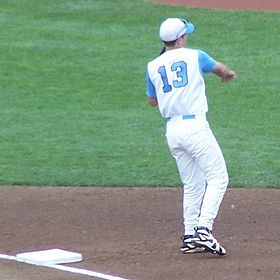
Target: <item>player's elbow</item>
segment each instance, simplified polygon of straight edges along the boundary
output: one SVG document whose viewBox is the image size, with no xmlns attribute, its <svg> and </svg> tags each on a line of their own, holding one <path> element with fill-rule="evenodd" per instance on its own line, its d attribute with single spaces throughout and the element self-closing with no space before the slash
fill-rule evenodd
<svg viewBox="0 0 280 280">
<path fill-rule="evenodd" d="M 227 68 L 223 63 L 219 62 L 218 61 L 215 67 L 212 72 L 218 76 L 220 77 L 224 77 L 222 76 L 224 75 L 226 70 L 227 70 Z"/>
<path fill-rule="evenodd" d="M 148 99 L 149 104 L 154 107 L 157 106 L 158 102 L 157 103 L 157 98 L 153 97 L 151 98 L 150 96 Z"/>
</svg>

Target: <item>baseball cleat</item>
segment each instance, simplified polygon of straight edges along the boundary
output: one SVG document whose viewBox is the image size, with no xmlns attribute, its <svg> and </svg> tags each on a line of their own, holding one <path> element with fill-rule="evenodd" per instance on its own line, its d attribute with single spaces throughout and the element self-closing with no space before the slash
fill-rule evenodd
<svg viewBox="0 0 280 280">
<path fill-rule="evenodd" d="M 224 256 L 226 255 L 226 251 L 224 247 L 222 247 L 212 234 L 211 230 L 205 227 L 197 227 L 195 228 L 196 232 L 192 238 L 193 242 L 193 244 L 197 246 L 197 247 L 201 247 L 204 248 L 214 254 L 221 255 L 219 256 Z"/>
<path fill-rule="evenodd" d="M 208 252 L 210 251 L 205 248 L 200 246 L 196 246 L 193 242 L 193 236 L 191 235 L 184 235 L 181 240 L 181 249 L 180 247 L 181 252 L 186 254 L 193 253 L 203 253 Z"/>
</svg>

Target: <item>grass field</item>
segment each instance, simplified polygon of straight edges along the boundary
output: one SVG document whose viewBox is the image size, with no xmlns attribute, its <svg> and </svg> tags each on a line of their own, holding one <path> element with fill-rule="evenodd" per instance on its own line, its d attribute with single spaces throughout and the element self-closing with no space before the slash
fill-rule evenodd
<svg viewBox="0 0 280 280">
<path fill-rule="evenodd" d="M 171 16 L 185 17 L 196 24 L 196 32 L 189 40 L 190 47 L 203 49 L 217 59 L 222 61 L 238 72 L 238 78 L 233 82 L 224 86 L 216 77 L 206 76 L 210 111 L 208 117 L 212 128 L 220 143 L 227 162 L 230 178 L 230 186 L 235 187 L 247 186 L 280 187 L 279 131 L 279 67 L 280 63 L 279 52 L 280 37 L 278 30 L 280 23 L 280 13 L 242 12 L 230 12 L 155 5 L 133 0 L 66 0 L 57 1 L 51 0 L 9 0 L 1 1 L 0 20 L 1 25 L 0 34 L 0 93 L 1 99 L 0 184 L 57 185 L 154 186 L 176 186 L 180 184 L 175 164 L 168 152 L 164 137 L 164 123 L 157 110 L 149 107 L 145 97 L 145 73 L 146 63 L 157 55 L 161 47 L 157 33 L 159 23 L 165 18 Z"/>
</svg>

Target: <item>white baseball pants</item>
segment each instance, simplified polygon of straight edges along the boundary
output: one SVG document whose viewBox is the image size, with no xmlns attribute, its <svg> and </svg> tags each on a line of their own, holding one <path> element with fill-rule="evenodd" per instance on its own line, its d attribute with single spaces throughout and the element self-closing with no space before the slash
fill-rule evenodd
<svg viewBox="0 0 280 280">
<path fill-rule="evenodd" d="M 216 217 L 228 184 L 228 174 L 224 158 L 220 148 L 204 115 L 196 115 L 196 119 L 182 119 L 182 116 L 173 117 L 166 123 L 166 136 L 170 152 L 176 161 L 181 180 L 183 184 L 183 215 L 185 231 L 186 236 L 194 234 L 194 226 L 203 226 L 212 230 L 214 221 Z"/>
</svg>

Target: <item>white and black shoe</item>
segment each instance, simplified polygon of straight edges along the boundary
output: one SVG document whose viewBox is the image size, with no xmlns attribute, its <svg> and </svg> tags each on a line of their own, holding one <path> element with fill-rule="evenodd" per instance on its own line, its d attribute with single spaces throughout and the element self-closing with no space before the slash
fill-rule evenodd
<svg viewBox="0 0 280 280">
<path fill-rule="evenodd" d="M 226 255 L 226 251 L 224 247 L 222 247 L 212 234 L 212 231 L 205 227 L 196 227 L 195 230 L 196 231 L 192 238 L 192 241 L 195 246 L 204 248 L 214 254 L 217 254 L 221 256 L 225 256 Z"/>
<path fill-rule="evenodd" d="M 189 253 L 203 253 L 208 252 L 210 251 L 205 248 L 200 246 L 196 246 L 193 242 L 193 236 L 191 235 L 183 235 L 181 241 L 181 246 L 180 248 L 181 252 L 188 254 Z"/>
</svg>

